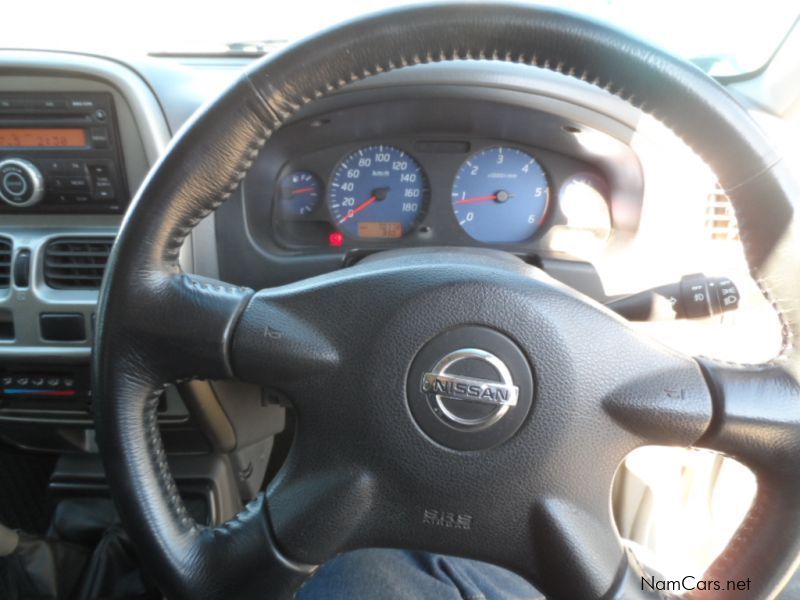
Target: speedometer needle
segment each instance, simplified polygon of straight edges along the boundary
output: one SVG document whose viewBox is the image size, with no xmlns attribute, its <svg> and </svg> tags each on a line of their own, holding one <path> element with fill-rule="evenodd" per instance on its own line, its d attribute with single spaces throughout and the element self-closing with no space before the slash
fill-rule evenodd
<svg viewBox="0 0 800 600">
<path fill-rule="evenodd" d="M 349 211 L 339 222 L 340 225 L 345 222 L 357 214 L 365 209 L 376 201 L 385 199 L 385 198 L 391 188 L 385 187 L 373 190 L 373 195 L 357 207 Z"/>
<path fill-rule="evenodd" d="M 348 220 L 358 213 L 365 209 L 377 200 L 376 196 L 372 196 L 356 208 L 349 211 L 338 223 L 341 224 Z"/>
</svg>

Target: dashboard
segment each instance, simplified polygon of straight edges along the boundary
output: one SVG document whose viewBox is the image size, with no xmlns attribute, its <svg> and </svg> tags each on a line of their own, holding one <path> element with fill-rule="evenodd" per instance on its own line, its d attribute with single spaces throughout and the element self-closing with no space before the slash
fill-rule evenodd
<svg viewBox="0 0 800 600">
<path fill-rule="evenodd" d="M 643 207 L 644 179 L 640 161 L 626 140 L 633 134 L 626 126 L 554 97 L 521 90 L 499 90 L 454 84 L 465 76 L 456 69 L 452 85 L 429 83 L 421 71 L 422 79 L 401 77 L 402 86 L 391 85 L 399 74 L 390 73 L 353 86 L 352 90 L 321 100 L 277 131 L 262 151 L 242 184 L 242 203 L 222 207 L 215 217 L 221 276 L 255 288 L 281 284 L 357 262 L 366 255 L 386 249 L 444 246 L 499 248 L 538 265 L 547 257 L 601 256 L 627 244 L 638 229 Z M 553 86 L 573 85 L 565 78 L 548 81 Z"/>
<path fill-rule="evenodd" d="M 87 427 L 91 422 L 92 404 L 89 367 L 98 291 L 110 250 L 130 199 L 169 139 L 169 131 L 155 97 L 143 81 L 128 68 L 114 62 L 81 55 L 0 51 L 0 421 L 6 428 L 0 433 L 4 439 L 27 424 Z M 180 412 L 173 399 L 164 404 L 167 421 Z M 46 446 L 65 443 L 57 436 L 46 436 Z M 21 437 L 30 445 L 29 431 Z"/>
<path fill-rule="evenodd" d="M 675 139 L 616 96 L 566 76 L 525 66 L 469 62 L 420 66 L 371 77 L 308 105 L 272 136 L 231 198 L 196 227 L 181 251 L 181 264 L 186 271 L 257 289 L 286 284 L 351 265 L 378 251 L 422 247 L 494 248 L 510 252 L 600 302 L 702 270 L 733 277 L 747 270 L 739 254 L 722 273 L 717 259 L 736 243 L 734 236 L 713 243 L 709 231 L 709 198 L 719 199 L 712 174 Z M 0 294 L 0 423 L 46 424 L 62 433 L 36 443 L 92 446 L 89 368 L 98 292 L 113 241 L 129 202 L 172 136 L 201 105 L 238 76 L 248 60 L 145 58 L 127 62 L 66 53 L 0 51 Z M 162 402 L 161 422 L 184 426 L 189 418 L 181 396 L 171 387 Z M 726 207 L 713 205 L 713 223 L 723 223 Z M 18 432 L 0 427 L 0 438 L 16 439 Z"/>
<path fill-rule="evenodd" d="M 368 247 L 416 245 L 468 245 L 479 244 L 509 246 L 522 251 L 540 246 L 555 225 L 603 243 L 611 236 L 610 186 L 604 176 L 591 165 L 545 149 L 498 140 L 437 135 L 431 131 L 414 137 L 368 140 L 365 145 L 347 144 L 304 154 L 287 162 L 271 187 L 274 191 L 272 224 L 275 237 L 289 248 L 349 246 Z"/>
<path fill-rule="evenodd" d="M 383 251 L 434 248 L 494 249 L 511 253 L 602 305 L 697 273 L 731 279 L 741 294 L 738 310 L 713 318 L 631 324 L 685 353 L 756 363 L 774 355 L 781 342 L 780 323 L 748 273 L 730 203 L 711 170 L 662 124 L 607 91 L 565 75 L 520 64 L 464 61 L 414 66 L 369 77 L 308 104 L 272 134 L 229 199 L 194 228 L 179 252 L 183 271 L 257 290 L 291 284 L 353 265 Z M 253 59 L 238 57 L 101 57 L 74 53 L 0 50 L 0 445 L 58 456 L 48 487 L 53 499 L 108 494 L 92 420 L 99 398 L 93 397 L 90 365 L 100 289 L 117 233 L 146 176 L 195 112 L 241 75 Z M 232 381 L 192 381 L 168 386 L 157 400 L 157 422 L 179 494 L 205 502 L 210 523 L 227 520 L 262 489 L 292 434 L 290 402 L 280 390 Z M 740 98 L 770 128 L 788 132 L 786 120 L 762 113 L 755 100 Z M 592 349 L 592 331 L 584 341 Z"/>
</svg>

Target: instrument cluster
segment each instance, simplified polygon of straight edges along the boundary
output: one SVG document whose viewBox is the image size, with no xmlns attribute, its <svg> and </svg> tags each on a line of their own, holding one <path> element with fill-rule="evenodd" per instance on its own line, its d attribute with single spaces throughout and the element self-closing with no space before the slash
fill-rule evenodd
<svg viewBox="0 0 800 600">
<path fill-rule="evenodd" d="M 432 245 L 472 245 L 530 249 L 543 243 L 551 244 L 554 232 L 569 232 L 603 244 L 611 235 L 610 185 L 601 171 L 588 163 L 549 150 L 508 143 L 501 140 L 399 139 L 324 149 L 288 160 L 279 172 L 273 187 L 273 226 L 276 240 L 288 248 L 342 247 L 355 248 Z"/>
</svg>

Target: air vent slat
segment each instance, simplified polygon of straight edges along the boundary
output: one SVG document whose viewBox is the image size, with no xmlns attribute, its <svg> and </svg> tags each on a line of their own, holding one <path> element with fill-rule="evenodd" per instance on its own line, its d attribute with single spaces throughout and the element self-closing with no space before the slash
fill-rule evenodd
<svg viewBox="0 0 800 600">
<path fill-rule="evenodd" d="M 101 264 L 94 263 L 88 264 L 73 263 L 69 264 L 63 264 L 50 260 L 46 260 L 46 267 L 55 270 L 93 270 L 102 272 L 105 267 L 105 261 Z"/>
<path fill-rule="evenodd" d="M 45 281 L 49 287 L 60 289 L 99 289 L 107 261 L 114 241 L 113 237 L 98 237 L 96 238 L 60 238 L 52 241 L 48 244 L 45 255 L 44 267 Z"/>
<path fill-rule="evenodd" d="M 59 257 L 67 257 L 94 258 L 94 257 L 106 259 L 108 256 L 108 251 L 89 252 L 75 251 L 77 252 L 61 251 L 48 252 L 48 256 Z"/>
<path fill-rule="evenodd" d="M 0 288 L 6 288 L 10 286 L 11 263 L 12 247 L 11 240 L 0 236 Z"/>
<path fill-rule="evenodd" d="M 739 230 L 734 211 L 729 198 L 723 189 L 718 184 L 717 187 L 709 193 L 706 200 L 705 217 L 705 228 L 707 239 L 718 241 L 735 241 L 739 240 Z"/>
<path fill-rule="evenodd" d="M 62 274 L 58 275 L 58 279 L 66 281 L 68 280 L 72 281 L 95 280 L 98 282 L 102 280 L 102 275 L 82 274 Z"/>
</svg>

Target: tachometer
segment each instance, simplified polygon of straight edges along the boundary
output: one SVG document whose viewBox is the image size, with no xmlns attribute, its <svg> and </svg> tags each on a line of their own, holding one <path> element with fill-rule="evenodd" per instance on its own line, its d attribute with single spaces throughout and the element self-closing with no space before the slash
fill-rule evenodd
<svg viewBox="0 0 800 600">
<path fill-rule="evenodd" d="M 362 239 L 371 238 L 398 238 L 408 233 L 419 221 L 423 215 L 428 198 L 427 180 L 421 167 L 409 154 L 395 147 L 386 145 L 374 145 L 359 149 L 343 159 L 335 169 L 328 188 L 327 199 L 330 212 L 336 226 L 349 237 Z"/>
<path fill-rule="evenodd" d="M 527 240 L 536 232 L 546 215 L 549 198 L 549 188 L 547 178 L 541 166 L 532 156 L 518 149 L 498 146 L 483 150 L 470 157 L 460 168 L 454 180 L 452 191 L 452 202 L 454 213 L 460 225 L 472 238 L 485 243 L 512 243 Z"/>
</svg>

